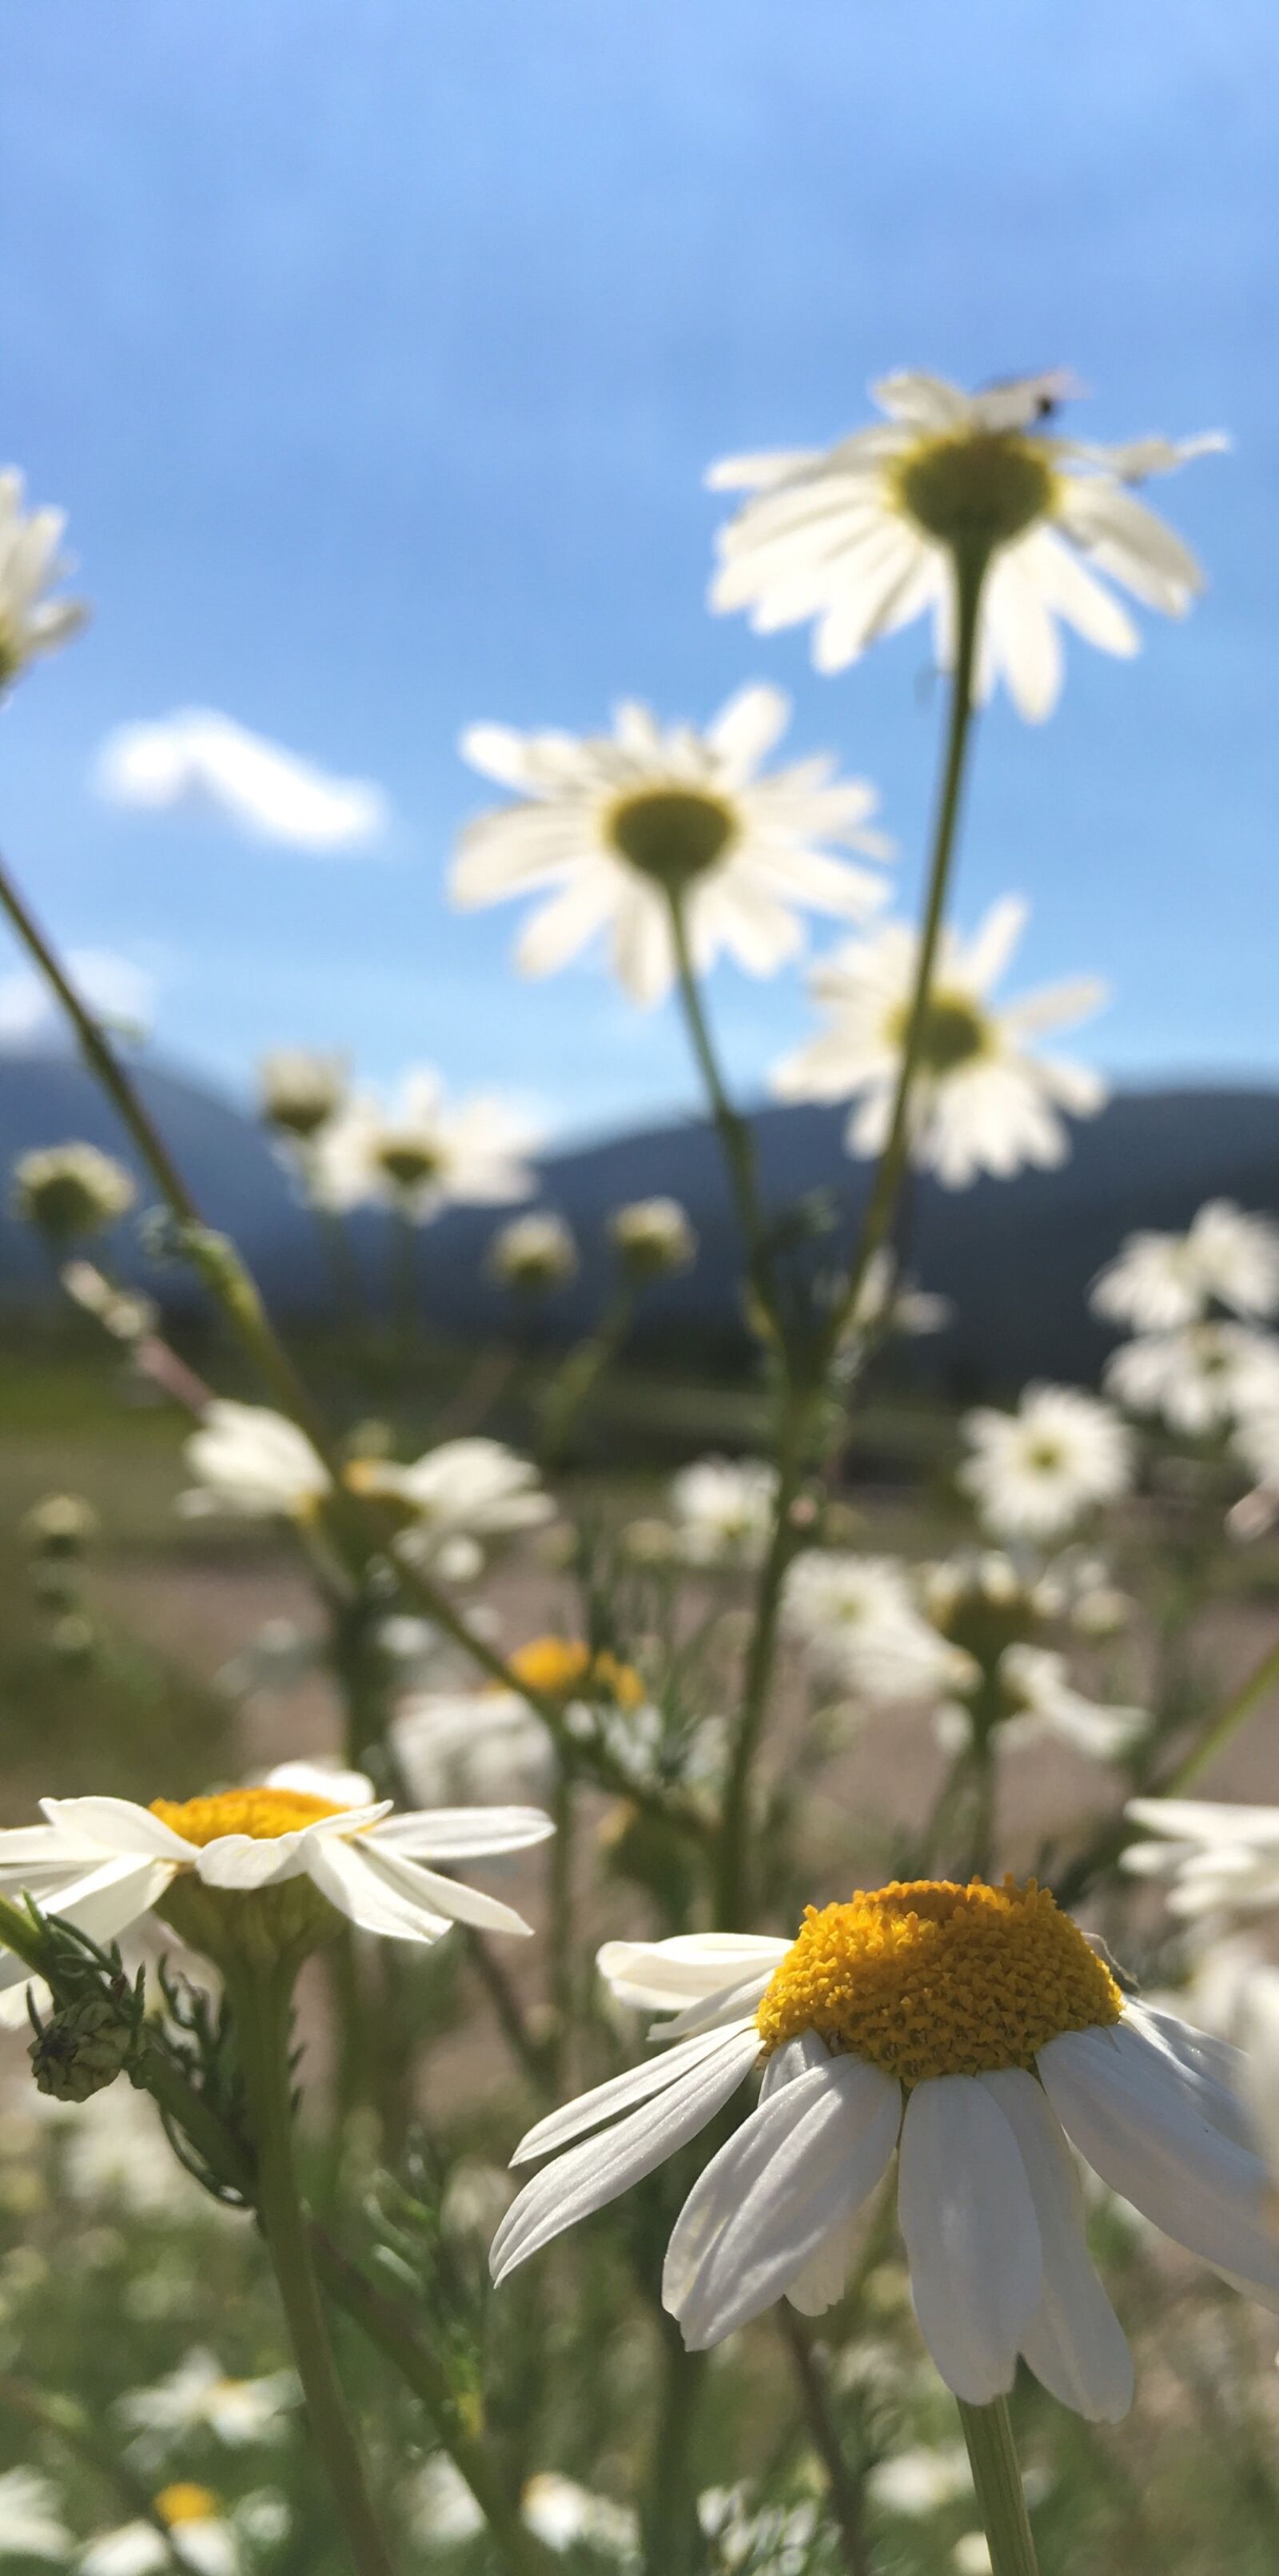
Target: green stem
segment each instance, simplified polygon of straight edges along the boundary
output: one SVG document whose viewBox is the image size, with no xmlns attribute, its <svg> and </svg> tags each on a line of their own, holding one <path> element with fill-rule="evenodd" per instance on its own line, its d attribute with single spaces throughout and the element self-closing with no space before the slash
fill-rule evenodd
<svg viewBox="0 0 1279 2576">
<path fill-rule="evenodd" d="M 697 2513 L 697 2488 L 692 2448 L 707 2359 L 705 2353 L 688 2351 L 677 2328 L 663 2317 L 663 2379 L 658 2419 L 652 2451 L 648 2492 L 642 2515 L 645 2567 L 649 2576 L 690 2576 L 702 2561 L 703 2547 Z"/>
<path fill-rule="evenodd" d="M 1253 1710 L 1279 1682 L 1279 1642 L 1275 1642 L 1223 1706 L 1198 1741 L 1153 1795 L 1179 1795 L 1202 1775 Z"/>
<path fill-rule="evenodd" d="M 872 2576 L 872 2562 L 865 2532 L 861 2483 L 846 2460 L 831 2405 L 826 2377 L 813 2344 L 810 2331 L 798 2313 L 783 2300 L 779 2311 L 782 2333 L 790 2351 L 811 2441 L 826 2474 L 831 2507 L 841 2535 L 843 2560 L 848 2576 Z"/>
<path fill-rule="evenodd" d="M 539 1401 L 543 1428 L 541 1448 L 542 1464 L 549 1468 L 561 1461 L 579 1417 L 600 1376 L 613 1361 L 631 1323 L 635 1304 L 634 1290 L 624 1282 L 615 1291 L 595 1331 L 569 1352 L 550 1380 Z"/>
<path fill-rule="evenodd" d="M 733 1106 L 719 1066 L 692 961 L 681 897 L 673 890 L 670 895 L 670 916 L 680 998 L 687 1030 L 706 1093 L 721 1147 L 739 1227 L 745 1243 L 749 1275 L 759 1307 L 778 1349 L 784 1351 L 784 1335 L 766 1247 L 763 1213 L 760 1203 L 753 1141 L 749 1124 Z"/>
<path fill-rule="evenodd" d="M 262 2229 L 272 2262 L 310 2422 L 314 2446 L 329 2484 L 357 2576 L 392 2576 L 392 2564 L 373 2512 L 362 2462 L 332 2354 L 294 2163 L 290 2051 L 290 1980 L 279 1968 L 255 1976 L 246 1974 L 228 1980 L 237 2046 L 256 2157 L 255 2197 Z"/>
<path fill-rule="evenodd" d="M 757 1590 L 754 1623 L 747 1656 L 741 1705 L 728 1762 L 715 1856 L 716 1926 L 722 1930 L 748 1929 L 751 1910 L 749 1851 L 753 1768 L 766 1717 L 775 1662 L 784 1579 L 796 1544 L 791 1515 L 801 1478 L 799 1427 L 793 1406 L 788 1408 L 784 1423 L 771 1537 Z"/>
<path fill-rule="evenodd" d="M 557 2094 L 569 2092 L 569 2052 L 573 2033 L 575 1990 L 574 1897 L 574 1828 L 576 1819 L 573 1786 L 561 1768 L 556 1781 L 551 1810 L 556 1829 L 548 1850 L 548 1971 L 553 2020 L 552 2064 Z"/>
<path fill-rule="evenodd" d="M 845 1288 L 827 1327 L 824 1356 L 828 1365 L 855 1316 L 871 1263 L 887 1240 L 910 1157 L 912 1100 L 923 1057 L 930 995 L 945 914 L 971 731 L 982 591 L 989 558 L 983 553 L 958 553 L 954 555 L 957 619 L 956 652 L 951 684 L 946 748 L 935 819 L 926 904 L 919 941 L 914 985 L 887 1139 L 878 1165 Z"/>
<path fill-rule="evenodd" d="M 327 1464 L 334 1465 L 327 1429 L 266 1317 L 256 1285 L 228 1241 L 211 1233 L 160 1135 L 103 1032 L 70 983 L 46 937 L 5 867 L 0 861 L 0 905 L 66 1013 L 88 1065 L 104 1089 L 177 1223 L 190 1235 L 189 1250 L 202 1279 L 217 1298 L 279 1404 L 306 1432 Z"/>
<path fill-rule="evenodd" d="M 405 1204 L 397 1204 L 392 1212 L 392 1326 L 402 1388 L 407 1392 L 415 1353 L 419 1315 L 419 1299 L 417 1257 L 417 1223 Z"/>
<path fill-rule="evenodd" d="M 957 2400 L 979 2507 L 991 2555 L 992 2576 L 1038 2576 L 1038 2563 L 1029 2523 L 1006 2399 L 1001 2398 L 981 2407 Z"/>
</svg>

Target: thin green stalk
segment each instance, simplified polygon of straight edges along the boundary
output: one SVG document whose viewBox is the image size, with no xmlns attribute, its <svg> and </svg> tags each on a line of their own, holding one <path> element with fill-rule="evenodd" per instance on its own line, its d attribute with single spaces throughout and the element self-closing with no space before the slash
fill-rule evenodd
<svg viewBox="0 0 1279 2576">
<path fill-rule="evenodd" d="M 845 2458 L 829 2397 L 825 2373 L 815 2349 L 809 2328 L 797 2312 L 784 2300 L 778 2312 L 784 2339 L 791 2356 L 810 2438 L 826 2475 L 831 2508 L 839 2528 L 846 2576 L 872 2576 L 872 2561 L 865 2531 L 861 2481 Z"/>
<path fill-rule="evenodd" d="M 556 2562 L 519 2519 L 516 2507 L 493 2466 L 475 2425 L 469 2400 L 459 2400 L 446 2369 L 402 2310 L 313 2219 L 306 2227 L 312 2258 L 326 2289 L 401 2376 L 428 2413 L 437 2436 L 483 2512 L 511 2576 L 550 2576 Z M 149 2032 L 130 2080 L 151 2096 L 169 2129 L 181 2131 L 205 2167 L 252 2207 L 257 2177 L 242 2142 Z M 47 1935 L 24 1907 L 0 1896 L 0 1944 L 25 1961 L 35 1975 L 49 1977 L 57 2004 L 73 2000 L 47 1956 Z"/>
<path fill-rule="evenodd" d="M 552 2063 L 557 2092 L 570 2091 L 569 2057 L 574 2021 L 576 1951 L 574 1915 L 575 1871 L 574 1829 L 576 1820 L 574 1787 L 561 1768 L 556 1781 L 551 1808 L 556 1830 L 548 1849 L 548 1972 L 553 2021 Z"/>
<path fill-rule="evenodd" d="M 981 2516 L 990 2551 L 993 2576 L 1038 2576 L 1038 2563 L 1030 2527 L 1006 2399 L 1001 2398 L 988 2405 L 977 2406 L 957 2401 Z"/>
<path fill-rule="evenodd" d="M 334 2362 L 294 2163 L 290 2049 L 290 1979 L 281 1968 L 229 1979 L 237 2047 L 256 2156 L 255 2200 L 281 2299 L 318 2458 L 327 2477 L 356 2576 L 392 2576 L 392 2563 L 374 2514 L 358 2445 Z"/>
<path fill-rule="evenodd" d="M 798 1425 L 791 1408 L 784 1425 L 771 1536 L 756 1595 L 754 1623 L 747 1656 L 741 1704 L 728 1762 L 715 1855 L 716 1926 L 724 1931 L 748 1927 L 751 1908 L 750 1837 L 752 1772 L 766 1717 L 774 1670 L 784 1581 L 796 1542 L 791 1516 L 801 1477 Z"/>
<path fill-rule="evenodd" d="M 1151 1795 L 1180 1795 L 1200 1777 L 1271 1689 L 1279 1684 L 1279 1642 L 1274 1644 L 1229 1698 L 1191 1750 Z"/>
<path fill-rule="evenodd" d="M 106 1092 L 175 1219 L 193 1238 L 192 1256 L 203 1279 L 218 1299 L 277 1401 L 307 1434 L 328 1464 L 333 1460 L 326 1426 L 269 1323 L 256 1286 L 230 1242 L 211 1233 L 160 1135 L 103 1032 L 70 983 L 46 937 L 4 865 L 0 861 L 0 905 L 66 1013 L 88 1064 Z"/>
<path fill-rule="evenodd" d="M 672 889 L 669 899 L 678 988 L 688 1034 L 704 1085 L 721 1148 L 740 1229 L 746 1248 L 749 1275 L 757 1300 L 779 1351 L 785 1353 L 784 1333 L 766 1248 L 764 1218 L 759 1196 L 754 1146 L 748 1121 L 736 1110 L 729 1096 L 714 1049 L 689 946 L 682 900 Z"/>
<path fill-rule="evenodd" d="M 630 1283 L 620 1282 L 616 1288 L 594 1332 L 570 1350 L 541 1395 L 539 1407 L 542 1421 L 541 1460 L 548 1469 L 562 1460 L 573 1431 L 587 1401 L 603 1372 L 610 1366 L 631 1324 L 636 1298 Z"/>
<path fill-rule="evenodd" d="M 662 2388 L 647 2491 L 641 2516 L 646 2576 L 691 2576 L 705 2554 L 697 2514 L 697 2489 L 693 2443 L 705 2375 L 706 2353 L 688 2351 L 674 2322 L 662 2317 L 663 2352 Z"/>
<path fill-rule="evenodd" d="M 915 980 L 886 1143 L 877 1168 L 845 1288 L 827 1327 L 823 1356 L 828 1366 L 854 1317 L 872 1261 L 887 1240 L 909 1162 L 912 1100 L 923 1057 L 930 994 L 945 915 L 971 731 L 981 603 L 988 556 L 955 552 L 954 561 L 957 601 L 956 657 L 951 681 L 947 740 L 934 827 L 927 897 L 919 943 Z"/>
<path fill-rule="evenodd" d="M 417 1224 L 408 1206 L 400 1201 L 391 1212 L 392 1244 L 392 1327 L 402 1387 L 407 1391 L 415 1352 L 420 1312 L 419 1298 Z"/>
</svg>

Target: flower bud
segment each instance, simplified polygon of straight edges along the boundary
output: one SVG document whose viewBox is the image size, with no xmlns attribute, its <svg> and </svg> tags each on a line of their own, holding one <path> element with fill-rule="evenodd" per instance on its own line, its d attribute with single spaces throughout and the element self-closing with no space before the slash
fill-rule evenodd
<svg viewBox="0 0 1279 2576">
<path fill-rule="evenodd" d="M 499 1228 L 491 1239 L 485 1258 L 486 1271 L 498 1284 L 526 1294 L 543 1294 L 572 1280 L 578 1270 L 578 1255 L 573 1235 L 563 1219 L 551 1213 L 533 1213 L 513 1220 Z"/>
<path fill-rule="evenodd" d="M 690 1267 L 697 1256 L 697 1236 L 683 1207 L 673 1198 L 659 1196 L 622 1205 L 607 1218 L 607 1230 L 624 1274 L 636 1283 L 672 1276 Z"/>
<path fill-rule="evenodd" d="M 57 1246 L 104 1229 L 119 1220 L 133 1204 L 137 1193 L 132 1177 L 121 1164 L 89 1143 L 75 1142 L 34 1150 L 19 1157 L 13 1168 L 13 1204 L 15 1213 Z"/>
<path fill-rule="evenodd" d="M 54 2013 L 38 2031 L 28 2050 L 38 2090 L 61 2101 L 82 2102 L 115 2081 L 125 2065 L 134 2044 L 133 2028 L 110 2001 L 102 1996 Z"/>
</svg>

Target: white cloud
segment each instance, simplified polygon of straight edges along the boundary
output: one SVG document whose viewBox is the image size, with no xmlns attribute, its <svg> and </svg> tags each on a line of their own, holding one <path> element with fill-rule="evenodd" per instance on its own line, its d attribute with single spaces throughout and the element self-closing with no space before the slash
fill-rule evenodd
<svg viewBox="0 0 1279 2576">
<path fill-rule="evenodd" d="M 92 1012 L 115 1031 L 134 1036 L 145 1033 L 150 1023 L 156 995 L 156 978 L 150 971 L 114 952 L 74 948 L 63 961 L 69 981 Z M 20 1049 L 43 1044 L 68 1033 L 64 1012 L 46 984 L 32 969 L 18 968 L 0 976 L 0 1049 Z"/>
<path fill-rule="evenodd" d="M 214 811 L 252 835 L 296 849 L 328 854 L 368 844 L 385 830 L 389 809 L 384 791 L 373 782 L 334 777 L 213 710 L 186 709 L 161 720 L 124 725 L 114 730 L 101 746 L 91 779 L 97 793 L 111 803 L 158 812 L 203 807 Z"/>
</svg>

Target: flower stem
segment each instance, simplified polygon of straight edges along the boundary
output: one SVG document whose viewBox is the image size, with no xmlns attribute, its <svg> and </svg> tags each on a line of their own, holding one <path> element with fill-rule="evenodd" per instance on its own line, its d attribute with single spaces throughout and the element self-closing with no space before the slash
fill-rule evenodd
<svg viewBox="0 0 1279 2576">
<path fill-rule="evenodd" d="M 862 1222 L 847 1281 L 827 1327 L 824 1356 L 829 1364 L 855 1314 L 871 1263 L 887 1239 L 909 1161 L 912 1100 L 922 1061 L 930 994 L 944 920 L 971 733 L 982 593 L 989 558 L 985 553 L 956 551 L 954 558 L 956 601 L 956 651 L 950 693 L 946 747 L 935 818 L 926 903 L 920 934 L 914 987 L 905 1032 L 888 1134 Z"/>
<path fill-rule="evenodd" d="M 568 1447 L 575 1426 L 602 1373 L 612 1364 L 632 1322 L 636 1299 L 630 1284 L 620 1283 L 610 1298 L 593 1332 L 569 1351 L 544 1388 L 539 1403 L 542 1427 L 541 1462 L 548 1469 L 560 1463 Z"/>
<path fill-rule="evenodd" d="M 756 1593 L 754 1623 L 747 1655 L 741 1704 L 728 1760 L 715 1854 L 716 1928 L 727 1931 L 746 1928 L 751 1912 L 750 1868 L 752 1771 L 765 1720 L 775 1664 L 784 1581 L 796 1543 L 792 1515 L 803 1469 L 798 1424 L 794 1407 L 789 1405 L 784 1418 L 771 1537 Z"/>
<path fill-rule="evenodd" d="M 1179 1795 L 1201 1776 L 1252 1711 L 1279 1682 L 1279 1642 L 1275 1642 L 1229 1698 L 1196 1743 L 1153 1794 Z"/>
<path fill-rule="evenodd" d="M 283 1410 L 302 1427 L 327 1464 L 333 1464 L 327 1429 L 270 1324 L 253 1280 L 231 1244 L 211 1232 L 142 1101 L 100 1027 L 76 993 L 49 942 L 4 865 L 0 861 L 0 906 L 66 1013 L 88 1065 L 112 1103 L 173 1217 L 192 1239 L 192 1254 L 201 1277 L 217 1299 Z"/>
<path fill-rule="evenodd" d="M 736 1110 L 728 1094 L 712 1040 L 691 955 L 681 897 L 673 890 L 670 895 L 670 916 L 680 998 L 689 1039 L 701 1075 L 721 1149 L 739 1225 L 745 1243 L 749 1275 L 758 1306 L 779 1351 L 784 1351 L 784 1335 L 766 1246 L 764 1220 L 759 1195 L 754 1145 L 748 1121 Z"/>
<path fill-rule="evenodd" d="M 236 1977 L 229 1982 L 237 2046 L 257 2164 L 255 2195 L 261 2225 L 272 2262 L 310 2422 L 315 2449 L 327 2476 L 356 2576 L 392 2576 L 392 2564 L 373 2512 L 362 2462 L 334 2362 L 297 2181 L 293 2150 L 290 2048 L 290 1979 L 281 1969 Z"/>
<path fill-rule="evenodd" d="M 872 2562 L 865 2532 L 860 2479 L 845 2457 L 831 2406 L 826 2377 L 806 2323 L 784 2300 L 778 2312 L 784 2338 L 791 2354 L 810 2438 L 826 2474 L 831 2507 L 840 2531 L 846 2576 L 872 2576 Z"/>
<path fill-rule="evenodd" d="M 977 2406 L 957 2400 L 977 2498 L 990 2551 L 993 2576 L 1038 2576 L 1038 2563 L 1028 2518 L 1006 2398 L 998 2398 L 992 2404 Z"/>
</svg>

